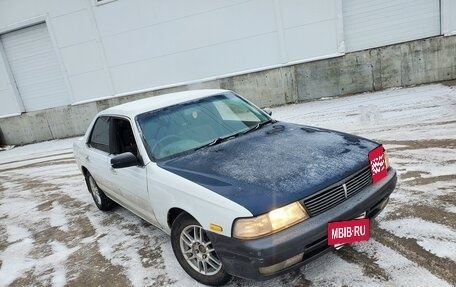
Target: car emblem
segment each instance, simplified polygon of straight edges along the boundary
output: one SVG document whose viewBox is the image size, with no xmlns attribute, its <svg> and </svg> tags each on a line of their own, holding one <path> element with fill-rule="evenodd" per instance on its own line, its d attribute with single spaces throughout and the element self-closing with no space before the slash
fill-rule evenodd
<svg viewBox="0 0 456 287">
<path fill-rule="evenodd" d="M 342 186 L 344 190 L 345 198 L 349 197 L 348 196 L 347 193 L 347 187 L 345 183 L 342 185 Z"/>
</svg>

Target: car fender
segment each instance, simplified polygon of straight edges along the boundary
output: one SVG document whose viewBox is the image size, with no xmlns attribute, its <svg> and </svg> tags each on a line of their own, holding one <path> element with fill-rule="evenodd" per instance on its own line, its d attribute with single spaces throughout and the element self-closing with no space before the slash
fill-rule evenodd
<svg viewBox="0 0 456 287">
<path fill-rule="evenodd" d="M 147 167 L 148 187 L 151 204 L 158 222 L 164 231 L 170 234 L 171 229 L 168 225 L 168 212 L 173 208 L 179 208 L 187 212 L 197 220 L 205 230 L 210 230 L 210 224 L 214 224 L 222 227 L 222 231 L 217 233 L 230 237 L 233 221 L 239 217 L 251 217 L 252 215 L 246 208 L 202 186 L 159 167 L 155 163 L 151 162 Z"/>
</svg>

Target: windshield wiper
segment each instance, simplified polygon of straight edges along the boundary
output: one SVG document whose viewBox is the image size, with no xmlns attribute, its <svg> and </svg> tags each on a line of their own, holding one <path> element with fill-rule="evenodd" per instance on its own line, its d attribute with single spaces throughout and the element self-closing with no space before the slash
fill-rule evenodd
<svg viewBox="0 0 456 287">
<path fill-rule="evenodd" d="M 194 151 L 196 151 L 198 150 L 206 147 L 215 145 L 230 139 L 235 137 L 237 135 L 230 135 L 228 136 L 215 138 L 214 140 L 208 143 L 194 149 Z"/>
<path fill-rule="evenodd" d="M 275 123 L 276 121 L 272 119 L 269 119 L 269 120 L 262 122 L 259 123 L 245 131 L 230 135 L 224 137 L 220 137 L 216 138 L 212 141 L 208 143 L 193 149 L 195 151 L 206 147 L 215 145 L 225 141 L 250 132 L 259 128 L 269 123 Z"/>
<path fill-rule="evenodd" d="M 276 122 L 274 120 L 270 119 L 269 120 L 262 122 L 259 123 L 254 126 L 243 132 L 242 133 L 242 134 L 246 134 L 252 131 L 256 130 L 265 125 L 272 122 Z"/>
</svg>

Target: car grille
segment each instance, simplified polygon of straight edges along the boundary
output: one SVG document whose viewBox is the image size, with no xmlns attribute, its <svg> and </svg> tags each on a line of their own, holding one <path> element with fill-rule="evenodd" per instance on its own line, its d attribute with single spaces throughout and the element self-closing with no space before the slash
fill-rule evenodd
<svg viewBox="0 0 456 287">
<path fill-rule="evenodd" d="M 369 166 L 368 166 L 334 185 L 330 186 L 330 187 L 308 197 L 303 200 L 303 202 L 310 216 L 315 216 L 324 212 L 343 202 L 358 193 L 372 182 L 371 172 Z M 346 192 L 344 189 L 344 184 L 346 187 Z"/>
</svg>

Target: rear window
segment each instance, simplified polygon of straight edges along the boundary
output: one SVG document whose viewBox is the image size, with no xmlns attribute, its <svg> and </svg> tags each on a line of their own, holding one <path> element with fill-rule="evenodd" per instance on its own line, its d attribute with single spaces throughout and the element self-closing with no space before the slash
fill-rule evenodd
<svg viewBox="0 0 456 287">
<path fill-rule="evenodd" d="M 98 118 L 93 128 L 89 142 L 90 146 L 96 149 L 104 151 L 109 153 L 109 118 L 107 117 L 102 117 Z"/>
</svg>

